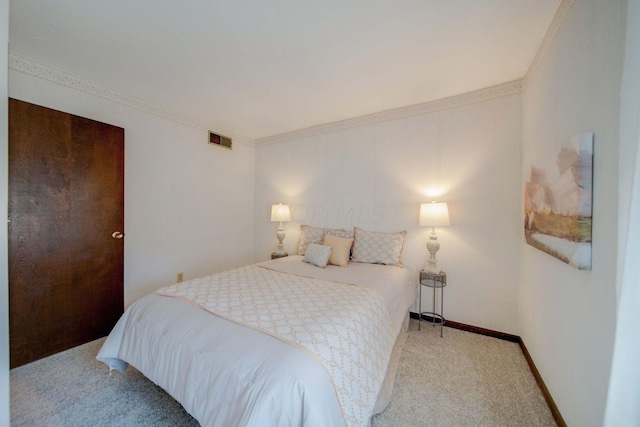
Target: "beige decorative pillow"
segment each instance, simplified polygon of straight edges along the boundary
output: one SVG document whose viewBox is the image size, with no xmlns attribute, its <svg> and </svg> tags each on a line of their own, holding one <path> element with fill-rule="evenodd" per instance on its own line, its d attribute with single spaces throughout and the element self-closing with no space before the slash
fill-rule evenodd
<svg viewBox="0 0 640 427">
<path fill-rule="evenodd" d="M 341 229 L 337 229 L 333 230 L 326 230 L 325 233 L 325 237 L 328 235 L 339 237 L 348 238 L 354 239 L 354 231 L 353 229 L 349 230 Z M 351 259 L 353 246 L 352 244 L 349 255 L 349 259 Z"/>
<path fill-rule="evenodd" d="M 344 231 L 343 229 L 335 229 L 337 230 L 323 228 L 319 227 L 314 227 L 307 225 L 301 225 L 301 233 L 296 252 L 296 254 L 301 255 L 305 255 L 306 250 L 308 246 L 312 243 L 321 244 L 323 240 L 325 232 Z"/>
<path fill-rule="evenodd" d="M 326 267 L 332 252 L 332 247 L 313 243 L 308 245 L 303 261 L 317 266 L 322 268 Z"/>
<path fill-rule="evenodd" d="M 400 260 L 406 231 L 391 233 L 368 231 L 355 227 L 355 237 L 353 245 L 353 253 L 352 260 L 356 262 L 384 264 L 389 265 L 402 265 Z"/>
<path fill-rule="evenodd" d="M 324 237 L 324 245 L 332 248 L 328 264 L 340 266 L 347 266 L 349 259 L 351 247 L 354 240 L 353 238 L 337 237 L 327 233 Z"/>
</svg>

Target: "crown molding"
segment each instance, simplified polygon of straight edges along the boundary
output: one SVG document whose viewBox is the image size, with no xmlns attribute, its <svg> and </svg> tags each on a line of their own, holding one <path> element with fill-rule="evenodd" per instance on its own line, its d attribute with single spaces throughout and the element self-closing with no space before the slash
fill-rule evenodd
<svg viewBox="0 0 640 427">
<path fill-rule="evenodd" d="M 31 75 L 55 83 L 135 109 L 185 126 L 207 131 L 211 131 L 232 137 L 234 142 L 238 142 L 253 146 L 253 140 L 247 137 L 200 120 L 165 108 L 115 90 L 99 84 L 68 73 L 62 70 L 43 64 L 34 61 L 10 52 L 8 68 L 12 70 Z"/>
<path fill-rule="evenodd" d="M 562 0 L 554 17 L 531 63 L 523 79 L 523 89 L 525 89 L 531 81 L 541 62 L 545 54 L 555 37 L 576 0 Z"/>
<path fill-rule="evenodd" d="M 267 137 L 255 139 L 255 146 L 270 144 L 322 134 L 360 126 L 369 125 L 381 122 L 441 111 L 513 95 L 522 92 L 523 87 L 522 80 L 517 80 L 458 95 L 419 104 L 387 110 L 358 117 L 319 125 Z"/>
</svg>

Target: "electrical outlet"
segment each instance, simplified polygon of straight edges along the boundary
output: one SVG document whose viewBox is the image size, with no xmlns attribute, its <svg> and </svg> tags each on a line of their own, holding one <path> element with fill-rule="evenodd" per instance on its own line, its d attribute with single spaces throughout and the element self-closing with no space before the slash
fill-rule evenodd
<svg viewBox="0 0 640 427">
<path fill-rule="evenodd" d="M 179 283 L 183 281 L 183 272 L 179 272 L 178 274 L 177 272 L 177 283 Z"/>
</svg>

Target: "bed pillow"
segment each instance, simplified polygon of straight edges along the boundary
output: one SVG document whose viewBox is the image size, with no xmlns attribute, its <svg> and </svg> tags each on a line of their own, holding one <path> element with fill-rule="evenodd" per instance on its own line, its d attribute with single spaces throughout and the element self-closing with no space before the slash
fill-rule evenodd
<svg viewBox="0 0 640 427">
<path fill-rule="evenodd" d="M 354 239 L 354 230 L 334 229 L 336 230 L 329 230 L 325 231 L 325 236 L 328 235 L 339 237 L 348 238 Z M 352 256 L 353 244 L 350 249 L 349 258 L 350 260 Z"/>
<path fill-rule="evenodd" d="M 332 229 L 330 230 L 325 230 L 325 236 L 328 235 L 339 237 L 348 238 L 353 238 L 354 236 L 354 231 L 352 230 L 336 229 Z"/>
<path fill-rule="evenodd" d="M 326 267 L 327 264 L 331 255 L 332 250 L 332 246 L 326 246 L 314 243 L 308 245 L 303 261 L 317 266 L 322 268 Z"/>
<path fill-rule="evenodd" d="M 328 246 L 332 248 L 328 264 L 340 266 L 347 266 L 348 264 L 351 249 L 354 239 L 345 237 L 337 237 L 327 232 L 324 237 L 324 241 L 323 245 Z"/>
<path fill-rule="evenodd" d="M 400 260 L 406 231 L 391 233 L 368 231 L 355 227 L 354 232 L 353 254 L 352 260 L 356 262 L 392 265 L 402 265 Z"/>
<path fill-rule="evenodd" d="M 308 246 L 312 243 L 321 244 L 323 240 L 325 232 L 331 232 L 344 231 L 344 229 L 329 229 L 318 227 L 314 227 L 307 225 L 301 225 L 301 233 L 296 252 L 297 255 L 305 255 L 306 250 Z"/>
</svg>

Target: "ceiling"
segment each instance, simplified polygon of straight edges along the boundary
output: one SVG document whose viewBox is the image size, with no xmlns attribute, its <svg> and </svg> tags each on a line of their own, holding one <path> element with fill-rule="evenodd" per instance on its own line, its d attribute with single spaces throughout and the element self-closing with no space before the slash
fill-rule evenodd
<svg viewBox="0 0 640 427">
<path fill-rule="evenodd" d="M 16 54 L 171 110 L 253 139 L 387 110 L 431 101 L 523 78 L 562 0 L 219 0 L 215 1 L 193 0 L 172 1 L 142 0 L 10 0 L 10 51 Z"/>
</svg>

